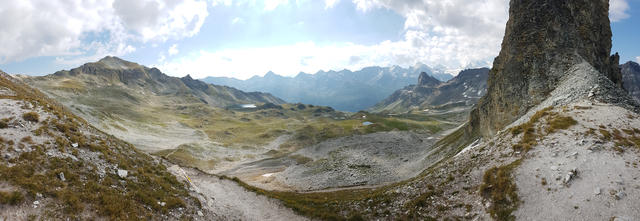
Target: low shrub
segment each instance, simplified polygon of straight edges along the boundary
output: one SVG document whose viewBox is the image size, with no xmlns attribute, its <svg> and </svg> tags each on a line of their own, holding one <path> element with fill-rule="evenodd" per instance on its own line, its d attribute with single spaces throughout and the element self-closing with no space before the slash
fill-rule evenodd
<svg viewBox="0 0 640 221">
<path fill-rule="evenodd" d="M 23 117 L 24 120 L 34 122 L 39 122 L 39 117 L 40 117 L 38 113 L 34 112 L 26 112 L 28 113 L 24 113 L 22 117 Z"/>
<path fill-rule="evenodd" d="M 24 197 L 22 193 L 20 192 L 14 191 L 16 192 L 4 192 L 0 191 L 0 204 L 16 205 L 24 201 Z"/>
</svg>

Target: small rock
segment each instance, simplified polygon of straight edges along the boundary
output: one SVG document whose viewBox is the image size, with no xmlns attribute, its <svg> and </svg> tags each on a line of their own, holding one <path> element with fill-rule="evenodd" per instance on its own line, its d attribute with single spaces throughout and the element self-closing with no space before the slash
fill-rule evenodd
<svg viewBox="0 0 640 221">
<path fill-rule="evenodd" d="M 621 191 L 615 194 L 615 198 L 616 200 L 620 200 L 626 196 L 627 195 L 623 192 Z"/>
<path fill-rule="evenodd" d="M 118 169 L 117 171 L 117 175 L 121 178 L 123 179 L 127 177 L 128 173 L 128 172 L 129 171 L 125 170 Z"/>
<path fill-rule="evenodd" d="M 157 204 L 163 207 L 167 204 L 164 202 L 157 202 Z"/>
<path fill-rule="evenodd" d="M 597 187 L 594 191 L 594 195 L 600 195 L 601 193 L 601 188 Z"/>
<path fill-rule="evenodd" d="M 550 169 L 555 171 L 559 169 L 558 168 L 557 166 L 551 166 Z"/>
<path fill-rule="evenodd" d="M 64 182 L 65 181 L 66 181 L 65 177 L 63 172 L 60 172 L 58 175 L 58 177 L 60 180 Z"/>
<path fill-rule="evenodd" d="M 204 215 L 202 211 L 197 211 L 197 215 L 201 217 L 205 216 Z"/>
<path fill-rule="evenodd" d="M 73 143 L 72 146 L 73 148 L 77 148 L 78 147 L 78 143 Z"/>
<path fill-rule="evenodd" d="M 36 198 L 41 198 L 44 196 L 40 193 L 36 193 Z"/>
<path fill-rule="evenodd" d="M 566 176 L 565 174 L 564 180 L 563 180 L 565 184 L 570 182 L 572 177 L 571 174 L 567 174 Z"/>
</svg>

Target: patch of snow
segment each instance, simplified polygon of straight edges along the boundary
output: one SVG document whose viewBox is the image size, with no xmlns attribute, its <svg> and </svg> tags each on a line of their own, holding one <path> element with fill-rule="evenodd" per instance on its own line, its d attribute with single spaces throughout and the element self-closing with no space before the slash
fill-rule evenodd
<svg viewBox="0 0 640 221">
<path fill-rule="evenodd" d="M 462 154 L 479 146 L 480 142 L 481 139 L 479 139 L 473 142 L 473 143 L 466 147 L 464 149 L 454 156 L 455 157 L 457 157 Z"/>
<path fill-rule="evenodd" d="M 250 108 L 254 108 L 258 107 L 254 104 L 244 104 L 240 106 L 243 108 L 247 108 L 252 109 Z"/>
<path fill-rule="evenodd" d="M 270 177 L 274 175 L 274 173 L 265 173 L 267 174 L 263 174 L 262 177 Z"/>
</svg>

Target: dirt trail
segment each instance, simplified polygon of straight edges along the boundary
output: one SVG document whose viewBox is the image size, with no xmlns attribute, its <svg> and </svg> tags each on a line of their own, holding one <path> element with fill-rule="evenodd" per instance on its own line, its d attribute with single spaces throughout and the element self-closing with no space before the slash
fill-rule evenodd
<svg viewBox="0 0 640 221">
<path fill-rule="evenodd" d="M 196 170 L 183 168 L 175 165 L 168 168 L 171 172 L 182 180 L 186 180 L 188 176 L 192 185 L 191 189 L 197 193 L 198 197 L 203 204 L 203 208 L 206 209 L 204 219 L 209 220 L 258 220 L 262 221 L 273 220 L 309 220 L 296 214 L 290 209 L 285 207 L 277 200 L 273 199 L 248 191 L 234 182 L 228 180 L 224 180 L 212 175 L 206 174 Z"/>
</svg>

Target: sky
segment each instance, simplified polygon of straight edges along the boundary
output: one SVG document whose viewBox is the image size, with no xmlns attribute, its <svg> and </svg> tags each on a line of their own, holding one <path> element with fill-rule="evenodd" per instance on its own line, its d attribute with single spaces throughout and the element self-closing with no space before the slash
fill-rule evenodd
<svg viewBox="0 0 640 221">
<path fill-rule="evenodd" d="M 245 79 L 272 71 L 280 75 L 294 76 L 300 72 L 315 73 L 320 70 L 357 70 L 369 66 L 412 66 L 419 63 L 448 70 L 486 66 L 490 66 L 499 51 L 508 15 L 508 0 L 261 0 L 23 0 L 0 2 L 0 46 L 0 69 L 11 74 L 43 75 L 93 62 L 110 55 L 151 67 L 155 67 L 172 76 L 190 75 L 195 78 L 210 76 L 223 76 Z M 622 63 L 631 60 L 640 62 L 640 28 L 640 0 L 611 0 L 610 16 L 613 32 L 613 52 L 620 52 Z"/>
</svg>

